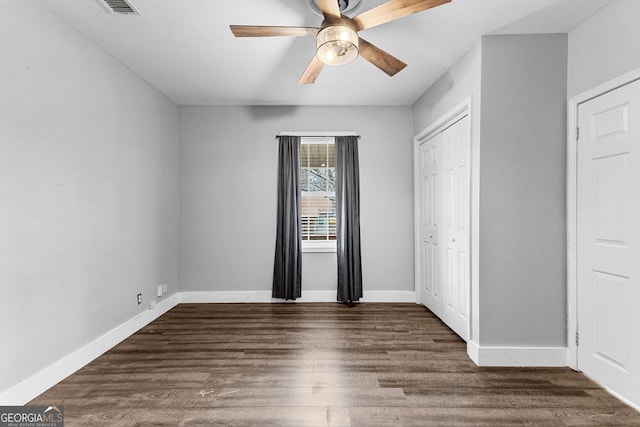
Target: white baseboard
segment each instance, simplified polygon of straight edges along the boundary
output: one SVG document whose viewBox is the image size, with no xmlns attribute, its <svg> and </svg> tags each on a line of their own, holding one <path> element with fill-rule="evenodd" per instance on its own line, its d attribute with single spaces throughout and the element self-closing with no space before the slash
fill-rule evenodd
<svg viewBox="0 0 640 427">
<path fill-rule="evenodd" d="M 480 366 L 478 353 L 479 347 L 476 342 L 475 342 L 470 339 L 467 342 L 467 353 L 470 358 L 476 365 Z"/>
<path fill-rule="evenodd" d="M 568 349 L 565 347 L 482 347 L 473 341 L 467 342 L 467 353 L 474 363 L 479 366 L 520 367 L 563 367 L 567 366 L 568 358 Z"/>
<path fill-rule="evenodd" d="M 157 304 L 155 308 L 144 311 L 81 348 L 0 394 L 0 406 L 22 406 L 95 359 L 177 305 L 180 301 L 180 293 L 175 293 Z"/>
<path fill-rule="evenodd" d="M 302 298 L 295 301 L 305 303 L 310 302 L 337 302 L 337 291 L 333 290 L 334 291 L 302 291 Z M 280 300 L 273 300 L 276 301 L 282 301 Z"/>
<path fill-rule="evenodd" d="M 181 303 L 259 303 L 282 302 L 280 299 L 273 299 L 271 296 L 271 291 L 223 291 L 217 292 L 181 292 Z M 415 303 L 415 292 L 411 291 L 365 291 L 361 302 L 390 302 L 397 303 L 402 302 Z M 336 302 L 336 291 L 302 291 L 302 297 L 294 301 L 299 303 L 316 302 Z"/>
<path fill-rule="evenodd" d="M 180 302 L 183 303 L 266 303 L 271 302 L 271 291 L 213 291 L 211 292 L 202 291 L 198 292 L 181 292 L 180 297 Z"/>
<path fill-rule="evenodd" d="M 398 303 L 416 303 L 416 296 L 415 291 L 364 291 L 363 299 L 362 297 L 361 302 L 375 302 Z"/>
</svg>

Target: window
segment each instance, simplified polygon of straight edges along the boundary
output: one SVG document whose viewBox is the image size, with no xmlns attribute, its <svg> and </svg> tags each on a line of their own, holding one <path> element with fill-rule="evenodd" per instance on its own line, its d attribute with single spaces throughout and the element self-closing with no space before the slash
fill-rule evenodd
<svg viewBox="0 0 640 427">
<path fill-rule="evenodd" d="M 301 140 L 301 214 L 302 236 L 302 249 L 307 252 L 336 251 L 336 211 L 335 188 L 335 147 L 334 138 L 304 137 Z"/>
</svg>

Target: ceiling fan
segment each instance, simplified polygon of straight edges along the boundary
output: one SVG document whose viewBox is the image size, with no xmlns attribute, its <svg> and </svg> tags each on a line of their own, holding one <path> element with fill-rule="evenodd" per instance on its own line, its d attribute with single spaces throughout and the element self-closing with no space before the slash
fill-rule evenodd
<svg viewBox="0 0 640 427">
<path fill-rule="evenodd" d="M 363 39 L 358 36 L 358 32 L 420 12 L 449 2 L 452 0 L 390 0 L 382 4 L 351 18 L 341 14 L 341 8 L 344 9 L 348 1 L 342 0 L 317 0 L 317 4 L 325 18 L 319 27 L 261 26 L 230 25 L 230 29 L 236 37 L 310 36 L 315 36 L 317 43 L 316 53 L 300 78 L 297 84 L 310 84 L 315 82 L 321 70 L 324 65 L 342 65 L 353 62 L 359 55 L 390 76 L 394 75 L 404 68 L 406 64 L 388 53 Z"/>
</svg>

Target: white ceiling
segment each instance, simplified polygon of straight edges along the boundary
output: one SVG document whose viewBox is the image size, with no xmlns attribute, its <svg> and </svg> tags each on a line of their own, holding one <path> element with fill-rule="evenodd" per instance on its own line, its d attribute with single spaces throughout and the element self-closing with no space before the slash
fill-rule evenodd
<svg viewBox="0 0 640 427">
<path fill-rule="evenodd" d="M 566 33 L 613 0 L 454 0 L 448 4 L 361 32 L 361 36 L 405 62 L 409 65 L 394 77 L 388 76 L 361 58 L 343 67 L 325 66 L 315 85 L 300 86 L 296 82 L 315 52 L 315 38 L 309 37 L 233 38 L 229 24 L 261 25 L 319 26 L 322 18 L 312 12 L 305 0 L 131 0 L 141 16 L 110 15 L 96 0 L 41 0 L 49 7 L 109 53 L 180 105 L 411 105 L 468 49 L 484 34 L 549 33 Z M 364 0 L 361 12 L 385 1 Z"/>
</svg>

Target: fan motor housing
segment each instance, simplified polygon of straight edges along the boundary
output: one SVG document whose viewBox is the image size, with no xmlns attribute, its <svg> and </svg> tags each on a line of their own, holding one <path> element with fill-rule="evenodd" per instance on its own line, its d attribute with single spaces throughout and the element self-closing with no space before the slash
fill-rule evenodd
<svg viewBox="0 0 640 427">
<path fill-rule="evenodd" d="M 362 6 L 363 0 L 335 0 L 338 2 L 341 14 L 346 15 L 353 15 Z M 320 16 L 324 16 L 318 5 L 316 0 L 306 0 L 308 5 L 313 12 Z"/>
</svg>

